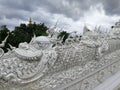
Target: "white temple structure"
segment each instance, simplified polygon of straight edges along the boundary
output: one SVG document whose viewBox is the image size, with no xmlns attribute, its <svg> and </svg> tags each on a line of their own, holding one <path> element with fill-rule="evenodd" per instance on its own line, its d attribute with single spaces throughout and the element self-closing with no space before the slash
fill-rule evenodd
<svg viewBox="0 0 120 90">
<path fill-rule="evenodd" d="M 81 35 L 77 35 L 75 32 L 70 34 L 68 38 L 65 42 L 66 43 L 62 44 L 60 39 L 57 39 L 58 32 L 52 32 L 48 30 L 49 36 L 42 36 L 36 37 L 35 34 L 30 43 L 20 43 L 18 48 L 12 48 L 12 50 L 6 53 L 0 48 L 0 90 L 119 90 L 120 78 L 120 26 L 120 22 L 117 22 L 110 32 L 107 34 L 103 34 L 99 32 L 99 28 L 95 28 L 95 30 L 94 31 L 90 31 L 85 25 L 84 29 L 84 33 L 81 37 Z M 5 42 L 6 42 L 7 37 L 0 46 L 1 47 L 3 47 Z"/>
</svg>

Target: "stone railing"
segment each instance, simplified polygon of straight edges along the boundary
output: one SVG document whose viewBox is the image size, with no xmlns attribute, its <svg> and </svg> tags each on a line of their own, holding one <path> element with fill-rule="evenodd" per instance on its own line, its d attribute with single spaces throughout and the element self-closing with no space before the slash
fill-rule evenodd
<svg viewBox="0 0 120 90">
<path fill-rule="evenodd" d="M 120 57 L 119 53 L 120 51 L 117 51 L 115 52 L 105 56 L 103 60 L 100 61 L 98 67 L 97 65 L 97 69 L 92 69 L 91 67 L 91 71 L 87 72 L 83 72 L 84 75 L 83 76 L 85 77 L 79 78 L 65 85 L 60 86 L 54 89 L 55 90 L 92 90 L 97 86 L 107 79 L 108 78 L 113 75 L 120 70 Z"/>
</svg>

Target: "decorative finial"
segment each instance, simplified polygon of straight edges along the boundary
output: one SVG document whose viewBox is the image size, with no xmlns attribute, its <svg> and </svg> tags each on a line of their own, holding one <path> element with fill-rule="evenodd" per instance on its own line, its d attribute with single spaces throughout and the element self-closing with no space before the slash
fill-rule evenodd
<svg viewBox="0 0 120 90">
<path fill-rule="evenodd" d="M 32 19 L 30 17 L 29 22 L 29 24 L 32 24 Z"/>
</svg>

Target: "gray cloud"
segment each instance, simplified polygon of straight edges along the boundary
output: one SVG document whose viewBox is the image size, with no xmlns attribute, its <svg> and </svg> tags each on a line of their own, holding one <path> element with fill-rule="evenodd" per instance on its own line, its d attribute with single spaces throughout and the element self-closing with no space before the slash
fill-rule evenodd
<svg viewBox="0 0 120 90">
<path fill-rule="evenodd" d="M 27 22 L 29 17 L 32 17 L 34 21 L 38 22 L 43 22 L 48 25 L 51 25 L 56 22 L 58 18 L 59 19 L 63 22 L 59 25 L 63 25 L 65 23 L 71 24 L 76 23 L 78 24 L 78 21 L 80 22 L 80 20 L 86 17 L 86 13 L 88 13 L 91 7 L 95 7 L 99 4 L 101 4 L 103 7 L 103 11 L 105 12 L 106 16 L 111 16 L 115 15 L 119 16 L 120 14 L 119 9 L 120 11 L 120 1 L 118 0 L 0 0 L 0 24 L 8 24 L 8 26 L 12 26 L 16 25 L 17 21 L 20 21 Z M 87 19 L 90 14 L 91 16 L 91 13 L 89 13 L 87 17 Z M 7 22 L 9 21 L 12 21 L 12 23 Z M 62 17 L 63 19 L 63 20 L 61 19 Z M 97 18 L 92 18 L 95 19 Z M 99 19 L 98 17 L 97 19 Z M 80 25 L 76 25 L 78 26 Z M 111 21 L 110 22 L 111 24 Z"/>
<path fill-rule="evenodd" d="M 6 9 L 20 10 L 30 11 L 34 11 L 35 10 L 35 6 L 31 4 L 33 4 L 35 3 L 31 0 L 0 0 L 0 4 Z"/>
<path fill-rule="evenodd" d="M 106 0 L 102 0 L 104 1 L 102 3 L 106 12 L 106 14 L 111 15 L 120 15 L 120 0 L 108 0 L 110 1 Z"/>
<path fill-rule="evenodd" d="M 83 15 L 84 11 L 88 9 L 89 9 L 90 5 L 89 6 L 89 0 L 18 0 L 20 1 L 16 0 L 1 0 L 0 2 L 2 6 L 6 11 L 8 9 L 9 11 L 10 9 L 9 13 L 11 13 L 13 12 L 10 12 L 12 9 L 12 11 L 14 10 L 18 11 L 22 10 L 30 12 L 34 12 L 36 9 L 40 7 L 43 8 L 49 12 L 55 14 L 63 14 L 67 17 L 72 18 L 76 20 L 77 19 L 82 15 Z M 11 16 L 6 16 L 8 17 L 12 16 L 10 15 Z M 88 3 L 86 3 L 87 1 Z"/>
</svg>

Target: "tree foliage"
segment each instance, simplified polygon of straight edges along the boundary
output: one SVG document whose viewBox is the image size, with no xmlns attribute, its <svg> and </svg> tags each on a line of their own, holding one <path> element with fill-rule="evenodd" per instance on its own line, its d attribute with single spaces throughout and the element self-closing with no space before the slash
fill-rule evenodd
<svg viewBox="0 0 120 90">
<path fill-rule="evenodd" d="M 9 49 L 9 45 L 7 44 L 11 44 L 13 46 L 18 47 L 19 43 L 24 42 L 30 42 L 30 41 L 34 34 L 37 36 L 41 36 L 42 35 L 47 36 L 46 30 L 48 30 L 48 27 L 43 23 L 38 24 L 34 23 L 35 24 L 27 24 L 29 25 L 24 24 L 20 24 L 20 26 L 16 26 L 14 30 L 10 32 L 10 30 L 5 26 L 7 25 L 2 25 L 0 29 L 0 43 L 4 40 L 7 35 L 9 34 L 9 36 L 6 43 L 5 47 L 3 47 L 3 48 L 6 53 L 7 49 L 8 47 Z"/>
<path fill-rule="evenodd" d="M 10 48 L 9 44 L 15 47 L 18 47 L 19 43 L 23 42 L 27 42 L 29 43 L 35 33 L 36 36 L 47 36 L 47 33 L 46 32 L 49 28 L 43 23 L 37 24 L 34 22 L 33 24 L 29 24 L 25 25 L 27 24 L 22 23 L 18 26 L 15 27 L 13 31 L 10 31 L 7 27 L 6 25 L 2 25 L 0 28 L 0 44 L 7 36 L 8 34 L 9 36 L 5 45 L 5 47 L 2 47 L 5 52 L 9 51 L 8 50 L 8 48 Z M 58 36 L 58 38 L 63 39 L 62 43 L 64 43 L 67 38 L 68 38 L 69 35 L 70 34 L 65 31 L 62 31 Z"/>
<path fill-rule="evenodd" d="M 67 38 L 68 38 L 69 35 L 70 34 L 65 31 L 62 31 L 58 36 L 58 38 L 63 38 L 62 44 L 63 43 L 64 43 Z"/>
</svg>

